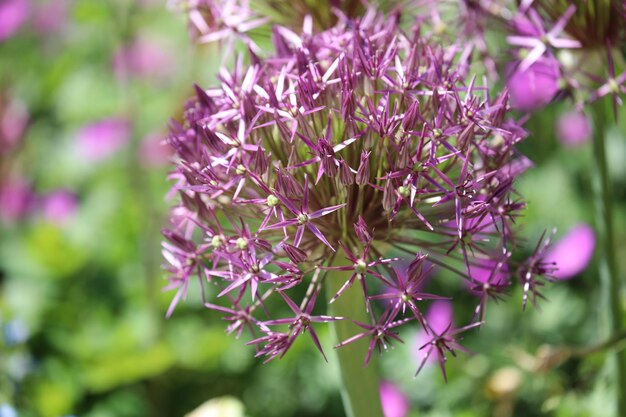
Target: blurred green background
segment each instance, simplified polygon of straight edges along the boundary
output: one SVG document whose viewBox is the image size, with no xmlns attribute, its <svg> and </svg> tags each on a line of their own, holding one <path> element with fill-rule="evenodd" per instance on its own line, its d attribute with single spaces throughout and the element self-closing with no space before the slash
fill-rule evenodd
<svg viewBox="0 0 626 417">
<path fill-rule="evenodd" d="M 264 365 L 254 358 L 254 349 L 224 332 L 224 322 L 202 307 L 196 288 L 168 321 L 163 317 L 173 294 L 160 291 L 166 284 L 160 265 L 160 229 L 166 222 L 170 205 L 166 146 L 160 145 L 167 131 L 167 120 L 179 113 L 195 82 L 204 86 L 212 84 L 220 61 L 213 47 L 192 45 L 187 37 L 185 17 L 167 10 L 163 1 L 33 0 L 21 25 L 0 41 L 0 124 L 2 131 L 0 177 L 0 370 L 0 417 L 61 417 L 183 416 L 211 398 L 221 417 L 343 416 L 334 357 L 327 365 L 311 344 L 299 341 L 284 359 Z M 546 373 L 536 371 L 536 353 L 542 344 L 587 346 L 604 338 L 602 309 L 595 260 L 584 273 L 569 281 L 549 285 L 544 294 L 551 300 L 522 313 L 518 288 L 507 302 L 489 305 L 489 320 L 484 328 L 466 336 L 465 345 L 477 354 L 449 361 L 449 384 L 445 385 L 435 367 L 429 367 L 416 379 L 412 375 L 418 364 L 416 330 L 403 332 L 404 343 L 382 358 L 382 372 L 411 402 L 410 416 L 564 416 L 611 416 L 614 393 L 603 353 L 568 362 Z M 554 139 L 554 122 L 568 107 L 556 104 L 537 114 L 526 125 L 533 134 L 520 148 L 536 163 L 517 186 L 530 205 L 520 222 L 529 250 L 545 228 L 558 227 L 557 238 L 579 223 L 593 223 L 591 144 L 572 149 L 564 148 Z M 626 230 L 626 142 L 623 129 L 610 132 L 611 170 L 616 181 L 618 230 Z M 475 300 L 469 294 L 454 301 L 458 310 L 472 311 Z M 626 270 L 626 236 L 618 233 L 621 270 Z M 327 327 L 320 334 L 326 350 L 332 350 Z"/>
</svg>

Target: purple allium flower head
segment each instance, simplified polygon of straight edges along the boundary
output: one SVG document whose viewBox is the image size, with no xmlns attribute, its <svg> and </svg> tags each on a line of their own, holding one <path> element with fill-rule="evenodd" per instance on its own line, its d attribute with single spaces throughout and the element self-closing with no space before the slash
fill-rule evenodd
<svg viewBox="0 0 626 417">
<path fill-rule="evenodd" d="M 587 142 L 591 137 L 592 129 L 591 124 L 587 116 L 583 112 L 577 111 L 572 111 L 560 115 L 556 123 L 556 132 L 557 138 L 565 147 L 570 148 L 577 147 Z"/>
<path fill-rule="evenodd" d="M 175 169 L 170 176 L 181 199 L 172 226 L 164 231 L 163 252 L 170 275 L 168 289 L 176 291 L 167 316 L 186 295 L 192 278 L 198 279 L 202 294 L 207 283 L 217 288 L 217 300 L 204 304 L 232 323 L 229 331 L 251 328 L 258 354 L 270 359 L 283 357 L 299 336 L 307 332 L 322 351 L 313 328 L 325 322 L 354 318 L 324 316 L 327 305 L 320 293 L 325 279 L 343 279 L 336 294 L 325 294 L 331 302 L 342 297 L 347 287 L 356 286 L 363 294 L 370 322 L 354 322 L 363 331 L 337 344 L 337 349 L 362 338 L 369 341 L 366 364 L 375 350 L 385 351 L 392 341 L 401 342 L 396 329 L 413 321 L 424 330 L 430 341 L 424 352 L 436 354 L 442 365 L 447 353 L 460 349 L 455 335 L 480 323 L 454 329 L 430 323 L 421 312 L 431 300 L 449 299 L 452 294 L 431 294 L 423 289 L 425 276 L 433 269 L 445 269 L 472 284 L 483 284 L 472 277 L 472 264 L 494 265 L 503 270 L 502 256 L 516 250 L 513 222 L 525 205 L 514 196 L 513 183 L 529 162 L 513 148 L 527 133 L 509 116 L 508 92 L 494 95 L 474 77 L 469 77 L 470 61 L 458 44 L 443 46 L 414 28 L 407 32 L 399 29 L 399 10 L 387 17 L 369 9 L 361 19 L 353 19 L 341 14 L 336 26 L 316 33 L 305 19 L 302 34 L 278 25 L 273 31 L 274 52 L 263 57 L 251 51 L 248 66 L 238 57 L 232 70 L 221 69 L 218 86 L 207 89 L 197 86 L 179 121 L 172 121 L 168 142 L 175 151 Z M 400 262 L 388 255 L 390 247 L 405 258 Z M 286 312 L 278 320 L 271 315 L 277 310 Z"/>
<path fill-rule="evenodd" d="M 96 162 L 107 158 L 125 145 L 130 138 L 131 130 L 130 122 L 124 119 L 118 118 L 110 118 L 101 120 L 84 126 L 77 134 L 77 145 L 79 154 L 86 159 L 90 161 Z"/>
<path fill-rule="evenodd" d="M 553 58 L 544 58 L 534 63 L 528 68 L 524 70 L 518 67 L 513 70 L 507 80 L 507 86 L 510 92 L 511 106 L 515 109 L 523 111 L 531 111 L 539 109 L 550 103 L 559 90 L 560 68 L 558 61 Z"/>
<path fill-rule="evenodd" d="M 384 417 L 405 417 L 409 410 L 409 402 L 406 395 L 394 384 L 388 381 L 382 381 L 379 386 L 379 390 Z"/>
<path fill-rule="evenodd" d="M 0 4 L 0 42 L 12 37 L 27 20 L 30 8 L 30 4 L 29 0 L 3 0 Z"/>
<path fill-rule="evenodd" d="M 41 203 L 42 216 L 48 221 L 57 225 L 62 226 L 66 224 L 74 214 L 76 211 L 77 205 L 76 196 L 71 192 L 67 190 L 57 190 L 44 197 Z"/>
<path fill-rule="evenodd" d="M 554 262 L 558 268 L 553 274 L 554 278 L 559 279 L 570 279 L 581 273 L 587 267 L 593 256 L 595 245 L 595 234 L 592 228 L 585 224 L 581 224 L 574 227 L 562 238 L 554 244 L 552 248 L 548 251 L 545 257 L 546 262 Z"/>
</svg>

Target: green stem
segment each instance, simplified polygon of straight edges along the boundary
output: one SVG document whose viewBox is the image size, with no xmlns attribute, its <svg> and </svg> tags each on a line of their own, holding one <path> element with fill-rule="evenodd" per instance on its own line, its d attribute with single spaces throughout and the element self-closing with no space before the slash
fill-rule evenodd
<svg viewBox="0 0 626 417">
<path fill-rule="evenodd" d="M 365 368 L 363 365 L 370 339 L 367 337 L 335 350 L 340 367 L 342 383 L 342 397 L 347 417 L 383 417 L 379 393 L 379 377 L 375 356 Z M 362 289 L 359 282 L 355 282 L 353 286 L 345 291 L 330 307 L 330 314 L 337 316 L 346 317 L 362 323 L 371 323 L 365 308 L 365 301 Z M 325 290 L 328 301 L 332 298 L 350 276 L 351 271 L 329 271 L 325 279 Z M 337 343 L 345 340 L 364 330 L 348 320 L 332 322 L 333 332 Z M 340 260 L 334 263 L 339 264 Z"/>
<path fill-rule="evenodd" d="M 607 127 L 614 124 L 609 112 L 606 107 L 606 100 L 599 100 L 591 105 L 594 121 L 593 147 L 597 173 L 596 198 L 598 216 L 597 223 L 599 253 L 601 254 L 600 275 L 603 292 L 603 297 L 608 309 L 609 318 L 608 323 L 608 334 L 619 334 L 624 327 L 620 297 L 621 291 L 621 284 L 618 274 L 615 247 L 614 230 L 612 206 L 612 193 L 607 164 L 605 140 Z M 617 391 L 617 415 L 626 416 L 626 351 L 615 352 L 616 367 L 615 367 Z"/>
</svg>

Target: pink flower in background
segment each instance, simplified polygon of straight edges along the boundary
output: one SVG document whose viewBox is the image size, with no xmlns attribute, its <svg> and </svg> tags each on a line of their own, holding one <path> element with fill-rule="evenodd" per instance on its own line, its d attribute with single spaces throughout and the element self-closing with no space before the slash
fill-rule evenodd
<svg viewBox="0 0 626 417">
<path fill-rule="evenodd" d="M 171 146 L 165 142 L 163 134 L 152 134 L 145 137 L 141 142 L 139 146 L 139 161 L 142 166 L 146 168 L 154 168 L 163 166 L 168 164 L 173 153 Z"/>
<path fill-rule="evenodd" d="M 409 410 L 409 403 L 405 394 L 397 387 L 393 383 L 386 381 L 382 381 L 379 386 L 379 390 L 383 412 L 385 417 L 402 417 L 406 416 Z"/>
<path fill-rule="evenodd" d="M 573 111 L 562 114 L 557 120 L 556 127 L 557 138 L 565 147 L 572 148 L 582 145 L 590 139 L 592 130 L 590 121 L 584 113 L 576 111 Z"/>
<path fill-rule="evenodd" d="M 543 107 L 549 104 L 559 89 L 559 82 L 561 75 L 558 61 L 553 58 L 544 58 L 531 65 L 528 69 L 524 70 L 516 67 L 506 82 L 510 93 L 511 107 L 517 110 L 526 111 L 532 111 Z"/>
<path fill-rule="evenodd" d="M 572 228 L 566 235 L 553 245 L 544 258 L 545 262 L 555 262 L 558 269 L 552 274 L 556 279 L 569 279 L 581 273 L 587 267 L 593 256 L 595 245 L 595 234 L 592 228 L 585 224 L 581 224 Z"/>
<path fill-rule="evenodd" d="M 69 2 L 66 0 L 49 0 L 46 2 L 38 5 L 33 11 L 33 15 L 32 20 L 34 28 L 39 32 L 43 34 L 49 34 L 57 32 L 66 25 L 68 16 Z"/>
<path fill-rule="evenodd" d="M 0 154 L 2 154 L 5 150 L 13 148 L 22 138 L 28 125 L 29 117 L 28 111 L 22 103 L 15 100 L 12 100 L 6 103 L 0 101 Z"/>
<path fill-rule="evenodd" d="M 59 226 L 66 224 L 69 219 L 75 214 L 77 206 L 76 196 L 71 192 L 67 190 L 56 190 L 43 198 L 41 209 L 42 209 L 42 215 L 46 220 Z"/>
<path fill-rule="evenodd" d="M 0 185 L 0 221 L 8 223 L 13 223 L 25 217 L 32 207 L 33 197 L 33 191 L 29 184 L 23 179 L 14 179 Z"/>
<path fill-rule="evenodd" d="M 77 144 L 80 155 L 89 161 L 96 162 L 107 158 L 126 144 L 130 138 L 131 132 L 131 127 L 129 121 L 121 118 L 110 118 L 101 120 L 84 126 L 77 134 Z"/>
<path fill-rule="evenodd" d="M 426 321 L 434 333 L 441 333 L 445 331 L 448 326 L 453 325 L 453 310 L 452 303 L 447 300 L 437 300 L 432 303 L 426 314 Z M 423 350 L 418 349 L 430 340 L 429 335 L 421 328 L 417 335 L 415 354 L 416 359 L 421 360 L 424 354 Z M 431 356 L 426 363 L 431 363 L 437 360 L 435 356 Z"/>
<path fill-rule="evenodd" d="M 0 3 L 0 42 L 5 40 L 13 36 L 25 22 L 28 17 L 30 6 L 30 2 L 27 0 L 2 0 Z"/>
<path fill-rule="evenodd" d="M 490 259 L 488 260 L 480 260 L 475 264 L 471 264 L 471 278 L 481 283 L 502 283 L 507 282 L 510 274 L 506 265 L 505 265 L 497 270 L 498 262 Z"/>
<path fill-rule="evenodd" d="M 113 69 L 117 77 L 121 79 L 132 76 L 154 78 L 164 78 L 173 73 L 173 60 L 171 55 L 165 46 L 161 44 L 155 39 L 145 37 L 135 39 L 129 44 L 120 46 L 113 57 Z"/>
</svg>

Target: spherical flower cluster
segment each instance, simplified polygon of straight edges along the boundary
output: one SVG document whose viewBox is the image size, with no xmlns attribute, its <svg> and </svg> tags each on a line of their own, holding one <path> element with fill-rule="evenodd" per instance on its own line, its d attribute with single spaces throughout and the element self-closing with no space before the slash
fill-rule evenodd
<svg viewBox="0 0 626 417">
<path fill-rule="evenodd" d="M 337 291 L 326 295 L 331 304 L 353 286 L 359 287 L 371 321 L 354 323 L 363 331 L 338 344 L 338 348 L 364 337 L 371 341 L 366 363 L 373 351 L 386 349 L 390 341 L 399 340 L 396 328 L 415 321 L 428 337 L 427 357 L 434 351 L 442 362 L 446 354 L 460 348 L 458 334 L 483 322 L 487 298 L 498 298 L 514 280 L 520 281 L 527 297 L 534 299 L 543 279 L 554 271 L 553 265 L 542 261 L 544 245 L 529 260 L 515 264 L 512 254 L 516 247 L 514 220 L 524 206 L 512 189 L 515 178 L 531 164 L 514 149 L 526 132 L 508 116 L 508 93 L 494 94 L 468 74 L 469 57 L 458 44 L 443 46 L 416 26 L 402 30 L 399 13 L 384 17 L 370 10 L 360 20 L 340 16 L 336 27 L 315 33 L 307 23 L 301 35 L 284 27 L 273 27 L 274 53 L 265 58 L 250 52 L 248 65 L 240 57 L 233 71 L 221 70 L 218 88 L 196 88 L 196 94 L 186 105 L 182 123 L 173 122 L 169 142 L 176 152 L 176 168 L 171 175 L 182 202 L 173 211 L 172 227 L 164 231 L 163 253 L 170 273 L 168 288 L 176 291 L 167 316 L 187 293 L 192 277 L 198 277 L 204 298 L 208 286 L 216 289 L 217 301 L 204 303 L 229 322 L 228 331 L 238 334 L 249 328 L 258 354 L 270 359 L 283 356 L 300 335 L 307 333 L 322 351 L 315 329 L 318 323 L 354 319 L 328 315 L 322 293 L 324 280 L 342 279 Z M 422 313 L 432 299 L 451 298 L 455 290 L 435 295 L 425 291 L 426 280 L 443 270 L 468 283 L 477 298 L 477 308 L 469 314 L 464 327 L 434 329 Z M 279 309 L 290 312 L 284 319 L 270 316 Z"/>
</svg>

